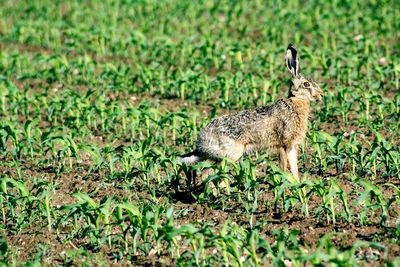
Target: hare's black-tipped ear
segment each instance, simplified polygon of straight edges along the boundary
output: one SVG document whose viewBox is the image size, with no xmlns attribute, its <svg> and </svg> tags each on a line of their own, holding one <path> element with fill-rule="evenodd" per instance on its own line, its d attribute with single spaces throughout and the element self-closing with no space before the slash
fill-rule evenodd
<svg viewBox="0 0 400 267">
<path fill-rule="evenodd" d="M 286 55 L 285 60 L 286 58 L 286 64 L 288 69 L 291 73 L 293 77 L 297 77 L 299 74 L 300 67 L 299 58 L 299 54 L 297 49 L 291 44 L 289 44 Z"/>
</svg>

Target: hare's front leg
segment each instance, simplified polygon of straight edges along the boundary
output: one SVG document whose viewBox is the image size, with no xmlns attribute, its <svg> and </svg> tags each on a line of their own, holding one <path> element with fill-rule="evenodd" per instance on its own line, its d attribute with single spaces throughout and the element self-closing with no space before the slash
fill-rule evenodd
<svg viewBox="0 0 400 267">
<path fill-rule="evenodd" d="M 280 156 L 280 166 L 283 171 L 287 171 L 287 167 L 288 161 L 287 153 L 283 147 L 282 146 L 279 150 Z"/>
<path fill-rule="evenodd" d="M 291 148 L 287 150 L 287 156 L 289 163 L 290 170 L 293 175 L 298 179 L 299 178 L 297 162 L 297 152 L 295 146 L 292 146 Z"/>
</svg>

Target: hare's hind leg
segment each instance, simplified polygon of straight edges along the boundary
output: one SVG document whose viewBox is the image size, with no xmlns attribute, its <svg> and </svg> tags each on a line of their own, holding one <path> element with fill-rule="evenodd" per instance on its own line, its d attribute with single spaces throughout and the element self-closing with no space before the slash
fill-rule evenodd
<svg viewBox="0 0 400 267">
<path fill-rule="evenodd" d="M 245 145 L 237 141 L 233 140 L 229 138 L 220 138 L 218 144 L 218 145 L 211 146 L 205 147 L 207 149 L 206 152 L 211 160 L 212 158 L 215 164 L 220 164 L 223 159 L 226 158 L 232 161 L 238 161 L 242 157 L 245 152 Z M 206 169 L 201 175 L 201 179 L 199 179 L 202 183 L 211 175 L 214 173 L 214 169 Z M 216 185 L 220 188 L 227 188 L 226 182 L 222 181 Z M 217 191 L 216 186 L 213 182 L 209 184 L 215 195 Z"/>
<path fill-rule="evenodd" d="M 204 154 L 206 158 L 215 160 L 220 161 L 227 158 L 233 161 L 238 161 L 242 157 L 245 152 L 245 145 L 236 140 L 228 137 L 223 136 L 221 137 L 213 138 L 207 142 L 201 143 L 201 150 L 203 154 Z"/>
<path fill-rule="evenodd" d="M 216 149 L 213 151 L 209 150 L 210 154 L 211 155 L 212 155 L 214 165 L 219 163 L 225 158 L 236 162 L 237 161 L 242 157 L 245 152 L 245 147 L 243 144 L 229 140 L 229 142 L 225 142 Z M 201 178 L 202 181 L 206 178 L 211 174 L 214 173 L 209 171 L 204 173 L 202 180 Z"/>
<path fill-rule="evenodd" d="M 291 173 L 297 178 L 299 178 L 297 162 L 297 152 L 295 146 L 292 146 L 291 148 L 287 150 L 287 156 Z"/>
<path fill-rule="evenodd" d="M 237 161 L 242 157 L 245 152 L 245 146 L 242 144 L 238 143 L 234 143 L 229 146 L 226 147 L 226 157 L 233 161 Z"/>
</svg>

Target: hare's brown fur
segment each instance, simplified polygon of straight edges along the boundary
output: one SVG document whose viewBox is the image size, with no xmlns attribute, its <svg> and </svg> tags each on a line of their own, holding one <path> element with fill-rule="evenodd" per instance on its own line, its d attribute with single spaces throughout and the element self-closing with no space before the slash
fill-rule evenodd
<svg viewBox="0 0 400 267">
<path fill-rule="evenodd" d="M 314 81 L 305 78 L 299 74 L 299 59 L 297 51 L 293 46 L 289 45 L 288 49 L 287 60 L 288 69 L 292 74 L 292 80 L 288 98 L 277 101 L 273 104 L 222 116 L 211 121 L 200 133 L 198 137 L 195 150 L 191 153 L 179 159 L 186 164 L 192 164 L 200 160 L 207 159 L 220 160 L 226 157 L 234 161 L 239 160 L 244 154 L 254 150 L 269 149 L 278 150 L 280 155 L 281 167 L 286 170 L 288 163 L 291 171 L 294 176 L 298 177 L 296 148 L 304 141 L 306 135 L 310 106 L 310 101 L 321 98 L 323 94 L 322 91 Z"/>
<path fill-rule="evenodd" d="M 247 153 L 253 150 L 268 148 L 288 148 L 300 143 L 304 140 L 306 132 L 309 112 L 309 101 L 292 97 L 285 100 L 280 100 L 271 105 L 267 106 L 258 107 L 252 110 L 247 110 L 236 113 L 223 116 L 215 119 L 206 126 L 201 132 L 197 141 L 197 151 L 201 154 L 208 158 L 215 158 L 220 159 L 224 157 L 230 157 L 232 146 L 226 146 L 227 142 L 233 145 L 235 144 L 240 147 L 234 150 L 242 150 L 242 154 L 230 158 L 235 159 L 239 159 L 243 153 Z"/>
</svg>

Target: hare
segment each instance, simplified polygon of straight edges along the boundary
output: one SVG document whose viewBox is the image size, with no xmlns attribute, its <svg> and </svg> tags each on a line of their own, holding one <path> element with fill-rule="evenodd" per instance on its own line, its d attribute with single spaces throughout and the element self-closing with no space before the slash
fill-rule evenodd
<svg viewBox="0 0 400 267">
<path fill-rule="evenodd" d="M 197 139 L 195 151 L 178 158 L 179 161 L 187 165 L 191 165 L 203 160 L 212 160 L 219 161 L 225 158 L 235 161 L 239 160 L 244 154 L 255 150 L 272 149 L 279 152 L 280 158 L 280 165 L 283 170 L 287 171 L 288 163 L 292 174 L 299 180 L 299 176 L 297 162 L 297 146 L 303 142 L 306 135 L 310 106 L 310 101 L 317 100 L 321 100 L 323 96 L 323 91 L 313 80 L 303 77 L 300 73 L 299 51 L 291 44 L 289 44 L 285 58 L 287 67 L 291 75 L 291 81 L 288 98 L 279 100 L 270 105 L 257 107 L 251 110 L 246 110 L 235 113 L 222 116 L 213 120 L 201 130 Z"/>
</svg>

